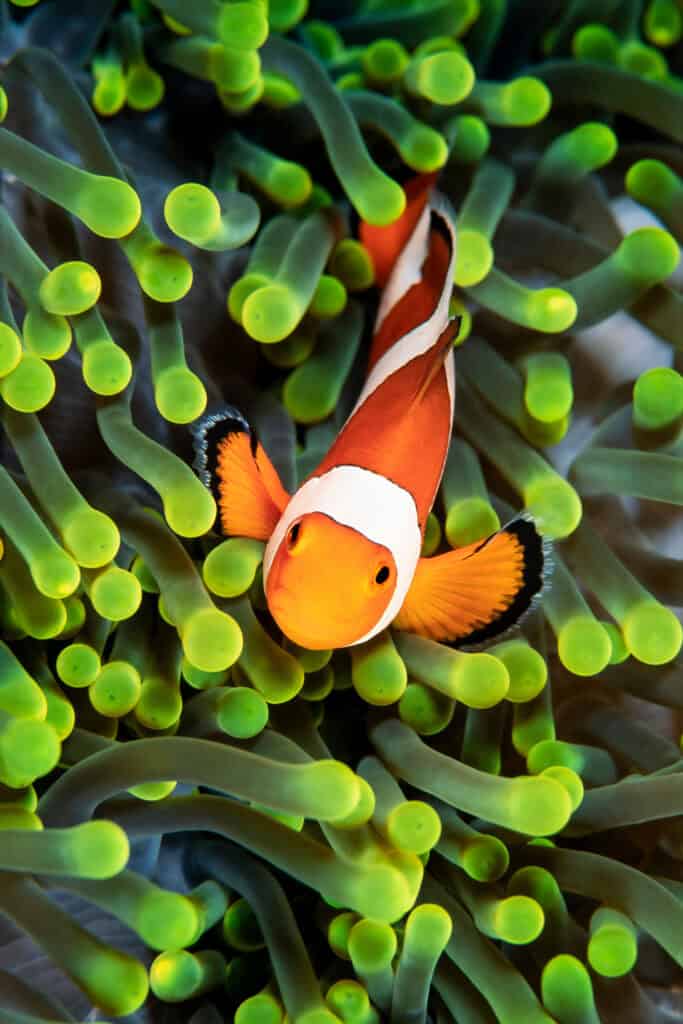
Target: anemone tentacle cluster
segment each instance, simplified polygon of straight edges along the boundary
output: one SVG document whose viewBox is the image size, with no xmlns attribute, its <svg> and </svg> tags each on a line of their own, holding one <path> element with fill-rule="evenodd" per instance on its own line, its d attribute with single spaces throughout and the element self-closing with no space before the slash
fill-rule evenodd
<svg viewBox="0 0 683 1024">
<path fill-rule="evenodd" d="M 0 1020 L 5 1024 L 125 1018 L 133 1024 L 427 1024 L 635 1024 L 679 1020 L 683 1014 L 683 658 L 683 275 L 683 8 L 678 0 L 525 4 L 516 0 L 147 0 L 75 6 L 64 0 L 0 3 L 0 891 Z M 214 497 L 193 468 L 193 427 L 205 412 L 233 403 L 253 422 L 286 487 L 293 488 L 320 462 L 359 392 L 378 295 L 375 266 L 356 225 L 389 225 L 403 213 L 407 180 L 432 173 L 456 210 L 458 243 L 451 309 L 459 315 L 455 435 L 422 552 L 429 555 L 485 538 L 519 510 L 531 514 L 552 547 L 552 574 L 540 600 L 518 627 L 483 650 L 462 650 L 396 629 L 346 651 L 304 651 L 279 634 L 263 597 L 260 540 L 221 536 Z"/>
</svg>

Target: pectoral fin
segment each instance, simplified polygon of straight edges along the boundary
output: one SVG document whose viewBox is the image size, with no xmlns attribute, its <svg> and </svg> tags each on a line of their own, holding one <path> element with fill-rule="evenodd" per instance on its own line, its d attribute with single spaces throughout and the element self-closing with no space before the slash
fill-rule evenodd
<svg viewBox="0 0 683 1024">
<path fill-rule="evenodd" d="M 411 631 L 435 640 L 469 644 L 477 644 L 497 635 L 513 625 L 528 608 L 534 596 L 542 588 L 544 577 L 544 555 L 543 542 L 532 521 L 519 517 L 487 539 L 434 557 L 421 559 L 405 601 L 394 623 L 395 628 Z"/>
<path fill-rule="evenodd" d="M 206 485 L 212 490 L 218 506 L 222 532 L 227 535 L 248 537 L 266 541 L 271 534 L 289 500 L 289 496 L 267 454 L 242 415 L 231 407 L 222 412 L 208 416 L 195 429 L 196 468 Z"/>
</svg>

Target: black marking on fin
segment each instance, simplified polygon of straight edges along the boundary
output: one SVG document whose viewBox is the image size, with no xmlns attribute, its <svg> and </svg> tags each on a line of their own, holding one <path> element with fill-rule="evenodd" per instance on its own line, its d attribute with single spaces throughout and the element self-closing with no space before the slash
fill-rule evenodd
<svg viewBox="0 0 683 1024">
<path fill-rule="evenodd" d="M 494 620 L 457 641 L 457 647 L 479 645 L 507 631 L 518 623 L 538 601 L 548 579 L 550 564 L 550 545 L 537 531 L 534 521 L 530 516 L 523 514 L 511 521 L 494 534 L 482 541 L 468 557 L 472 557 L 489 543 L 498 533 L 509 532 L 516 535 L 524 551 L 523 583 L 509 606 Z"/>
<path fill-rule="evenodd" d="M 245 433 L 249 435 L 252 452 L 255 457 L 258 440 L 247 420 L 235 406 L 227 406 L 221 410 L 206 415 L 191 428 L 195 453 L 193 467 L 204 484 L 212 493 L 218 504 L 220 497 L 218 478 L 218 451 L 220 443 L 228 436 L 235 433 Z"/>
</svg>

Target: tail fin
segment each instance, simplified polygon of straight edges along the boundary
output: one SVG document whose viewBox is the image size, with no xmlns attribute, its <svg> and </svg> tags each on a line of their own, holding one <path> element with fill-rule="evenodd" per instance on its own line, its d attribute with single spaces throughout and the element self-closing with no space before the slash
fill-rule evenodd
<svg viewBox="0 0 683 1024">
<path fill-rule="evenodd" d="M 434 557 L 421 559 L 406 599 L 394 624 L 397 628 L 411 631 L 432 639 L 466 645 L 479 644 L 498 635 L 517 623 L 544 587 L 547 556 L 545 543 L 531 519 L 521 515 L 487 539 Z"/>
<path fill-rule="evenodd" d="M 218 505 L 221 527 L 224 534 L 268 540 L 289 500 L 289 496 L 282 485 L 277 472 L 247 421 L 236 408 L 229 406 L 222 411 L 205 416 L 192 430 L 196 456 L 194 466 L 200 478 L 212 492 Z"/>
</svg>

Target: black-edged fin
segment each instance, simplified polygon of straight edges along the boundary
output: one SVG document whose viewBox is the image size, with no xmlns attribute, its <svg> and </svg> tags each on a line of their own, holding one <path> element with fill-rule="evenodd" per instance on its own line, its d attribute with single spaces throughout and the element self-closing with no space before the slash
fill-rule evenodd
<svg viewBox="0 0 683 1024">
<path fill-rule="evenodd" d="M 244 416 L 232 406 L 207 415 L 192 430 L 196 455 L 194 467 L 202 481 L 212 492 L 217 502 L 222 532 L 230 536 L 244 536 L 267 541 L 289 500 L 275 469 Z"/>
<path fill-rule="evenodd" d="M 212 493 L 217 502 L 220 500 L 217 471 L 219 446 L 228 434 L 244 432 L 248 435 L 255 455 L 257 440 L 247 420 L 235 406 L 227 406 L 220 410 L 208 414 L 191 426 L 195 456 L 193 467 L 204 484 Z"/>
<path fill-rule="evenodd" d="M 435 557 L 421 559 L 406 599 L 394 624 L 397 628 L 408 630 L 438 640 L 462 645 L 477 645 L 503 633 L 518 622 L 542 589 L 545 579 L 546 547 L 532 520 L 521 515 L 487 539 Z"/>
</svg>

